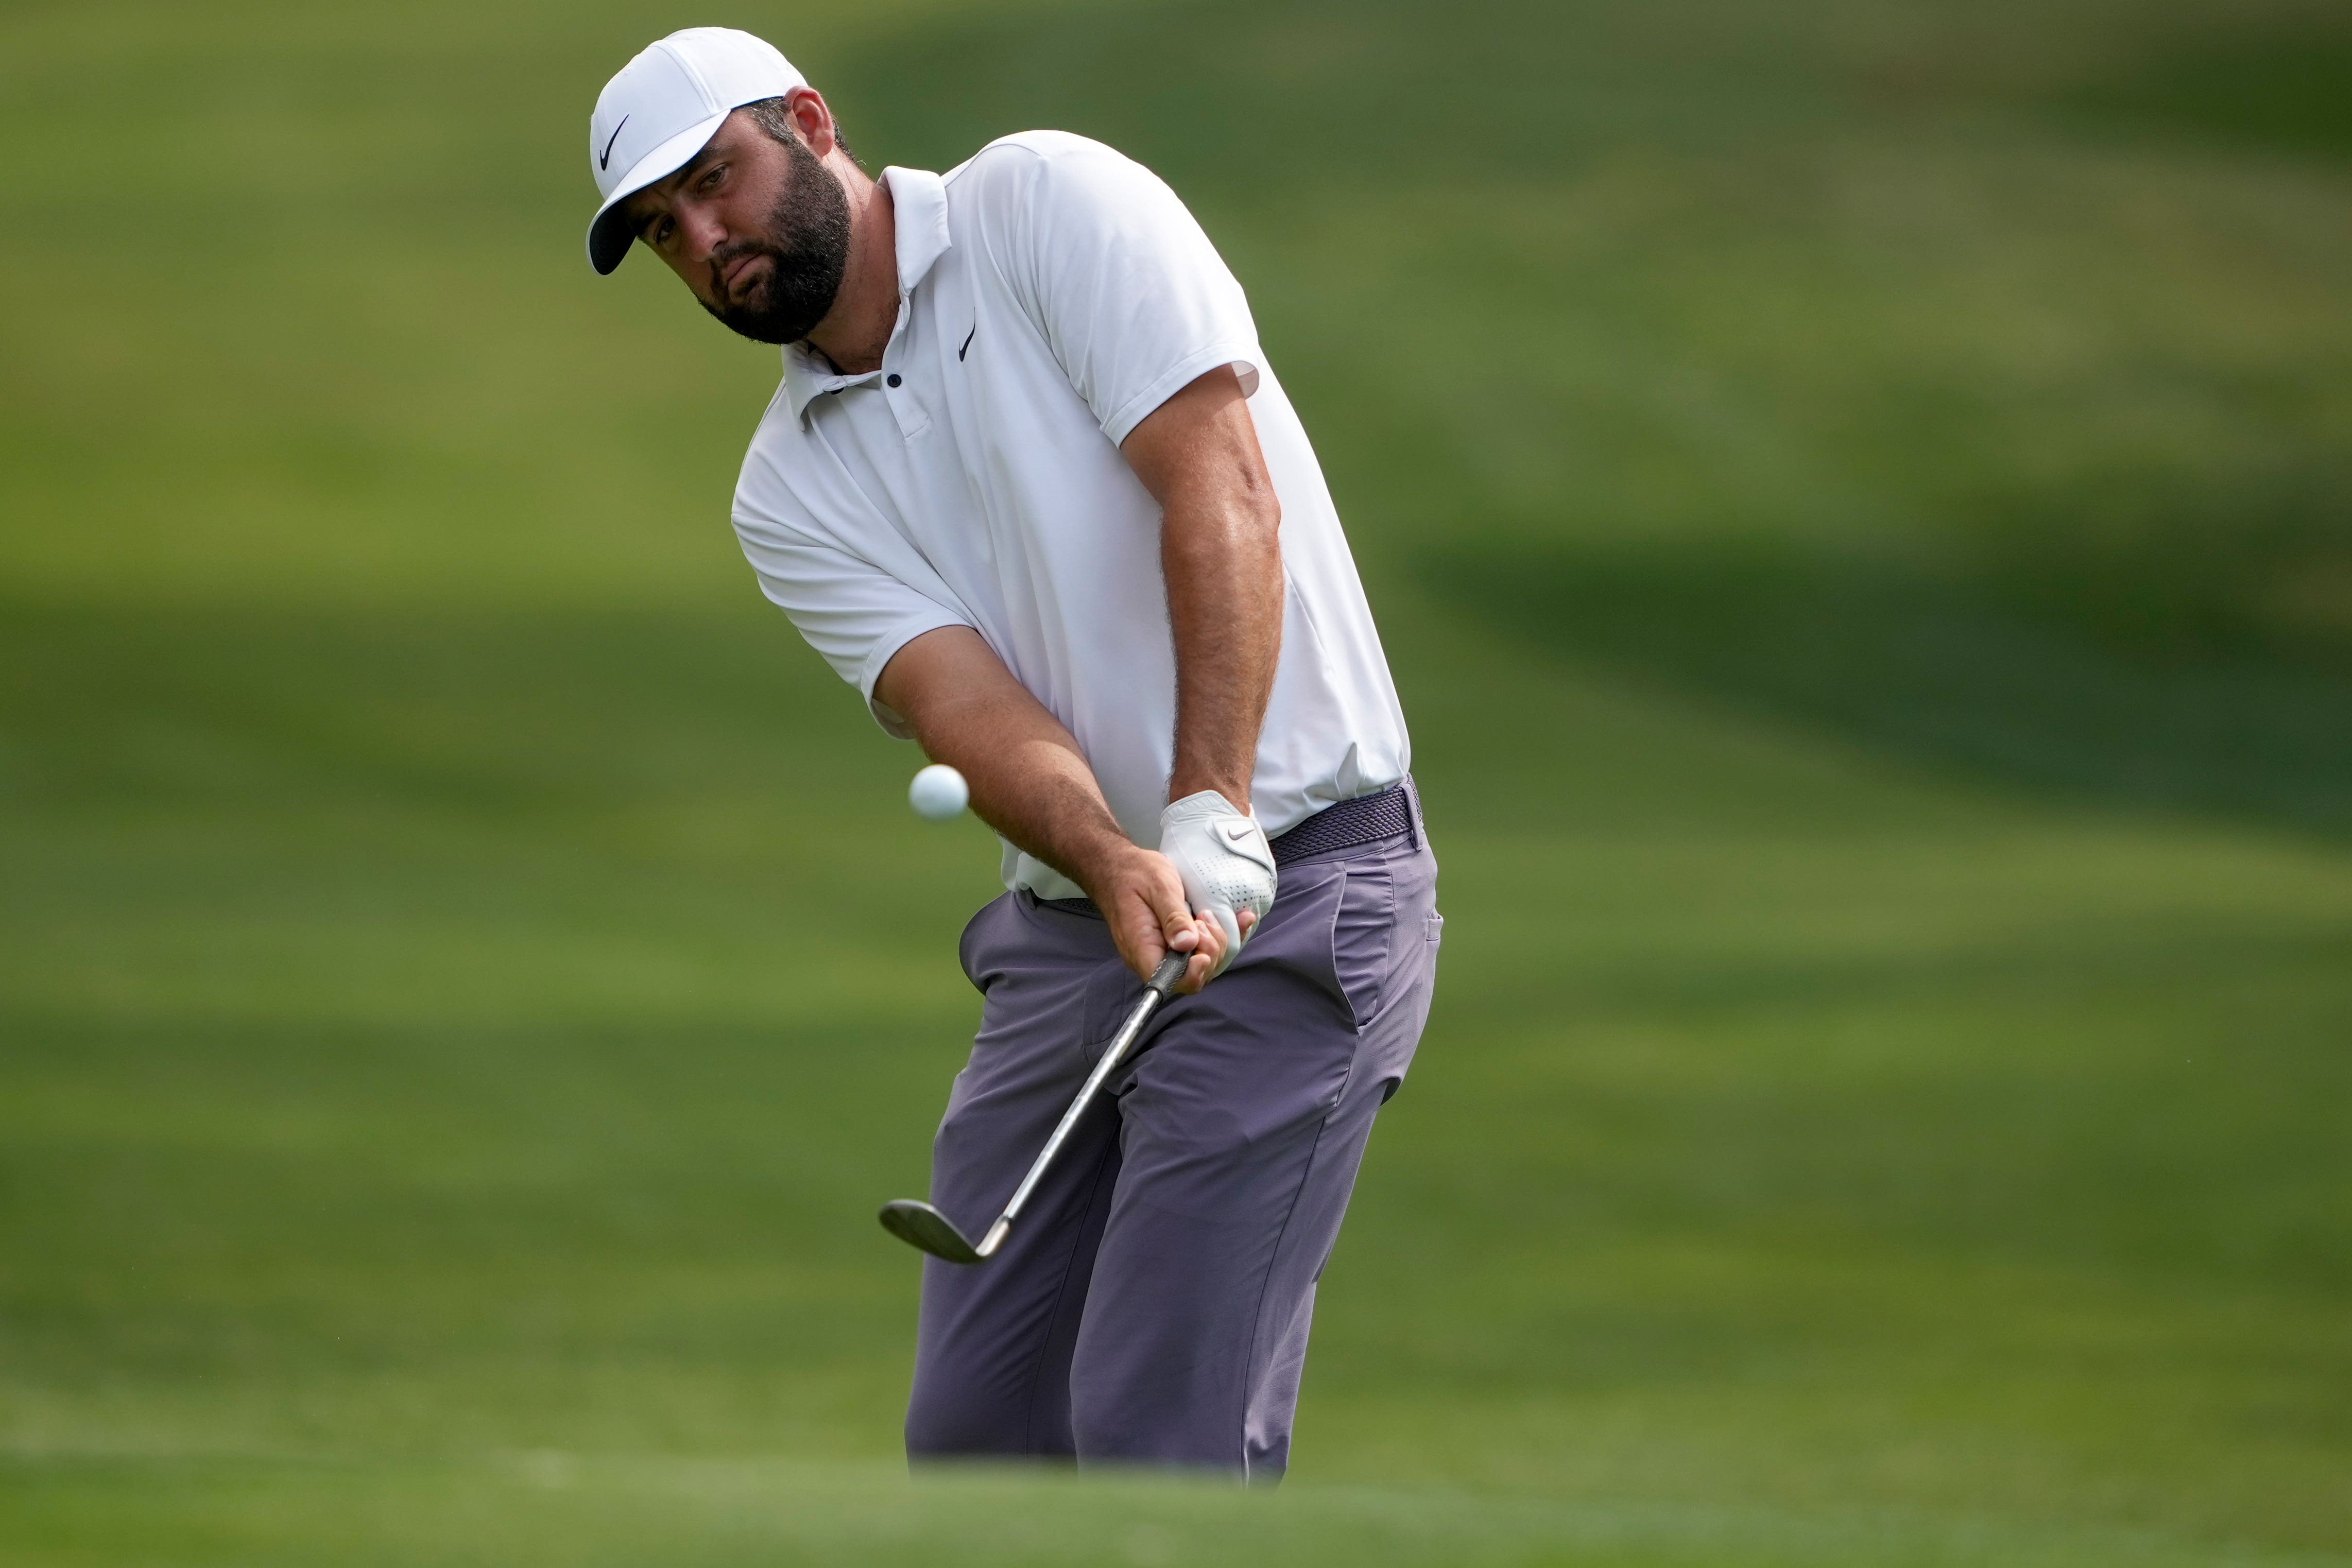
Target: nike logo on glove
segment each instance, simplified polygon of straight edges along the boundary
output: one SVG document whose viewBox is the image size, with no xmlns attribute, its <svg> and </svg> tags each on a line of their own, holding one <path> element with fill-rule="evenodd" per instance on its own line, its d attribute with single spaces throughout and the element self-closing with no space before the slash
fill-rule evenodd
<svg viewBox="0 0 2352 1568">
<path fill-rule="evenodd" d="M 608 169 L 610 154 L 621 131 L 631 116 L 625 114 L 618 124 L 599 159 L 600 171 Z"/>
</svg>

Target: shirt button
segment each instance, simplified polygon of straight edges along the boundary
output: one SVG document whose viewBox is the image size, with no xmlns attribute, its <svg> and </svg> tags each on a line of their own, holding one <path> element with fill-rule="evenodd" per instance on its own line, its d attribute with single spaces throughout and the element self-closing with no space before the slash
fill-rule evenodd
<svg viewBox="0 0 2352 1568">
<path fill-rule="evenodd" d="M 898 388 L 901 384 L 902 377 L 895 372 L 886 377 L 886 384 L 892 388 Z"/>
</svg>

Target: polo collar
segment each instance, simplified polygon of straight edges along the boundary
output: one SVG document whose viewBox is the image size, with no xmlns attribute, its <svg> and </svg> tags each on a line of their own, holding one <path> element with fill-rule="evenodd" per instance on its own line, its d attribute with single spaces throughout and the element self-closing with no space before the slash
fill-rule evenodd
<svg viewBox="0 0 2352 1568">
<path fill-rule="evenodd" d="M 901 298 L 910 295 L 950 246 L 947 193 L 943 179 L 937 173 L 892 166 L 886 169 L 882 177 L 893 198 L 896 250 Z"/>
<path fill-rule="evenodd" d="M 891 193 L 901 328 L 914 291 L 951 245 L 946 189 L 942 177 L 934 172 L 890 166 L 880 176 Z M 844 376 L 803 343 L 785 344 L 782 352 L 784 387 L 794 420 L 804 423 L 807 405 L 815 396 L 869 380 L 874 375 Z"/>
</svg>

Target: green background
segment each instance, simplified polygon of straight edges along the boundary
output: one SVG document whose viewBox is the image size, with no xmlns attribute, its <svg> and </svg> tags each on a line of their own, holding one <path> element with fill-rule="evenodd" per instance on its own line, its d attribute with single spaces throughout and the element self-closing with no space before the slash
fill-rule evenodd
<svg viewBox="0 0 2352 1568">
<path fill-rule="evenodd" d="M 9 221 L 0 227 L 0 1557 L 14 1564 L 844 1563 L 2342 1563 L 2352 1560 L 2352 22 L 2340 5 L 2257 1 L 898 1 L 801 7 L 13 0 L 0 18 Z M 772 37 L 826 90 L 866 163 L 949 167 L 993 134 L 1045 124 L 1103 136 L 1165 173 L 1235 266 L 1341 500 L 1407 705 L 1451 916 L 1438 1004 L 1411 1083 L 1385 1115 L 1323 1298 L 1290 1483 L 1280 1491 L 992 1474 L 910 1488 L 896 1458 L 918 1270 L 871 1211 L 924 1186 L 929 1133 L 976 1013 L 952 941 L 994 875 L 985 831 L 913 820 L 901 793 L 913 766 L 758 596 L 724 520 L 736 464 L 775 377 L 773 355 L 719 332 L 645 257 L 600 281 L 583 264 L 584 118 L 602 80 L 653 36 L 716 20 Z"/>
</svg>

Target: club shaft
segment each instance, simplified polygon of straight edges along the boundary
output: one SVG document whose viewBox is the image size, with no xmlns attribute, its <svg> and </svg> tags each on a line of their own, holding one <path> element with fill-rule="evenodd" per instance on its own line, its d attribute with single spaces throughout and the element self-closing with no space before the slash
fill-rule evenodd
<svg viewBox="0 0 2352 1568">
<path fill-rule="evenodd" d="M 997 1219 L 974 1249 L 982 1258 L 994 1253 L 1068 1137 L 1104 1085 L 1130 1051 L 1147 1023 L 1185 972 L 1189 956 L 1171 953 L 1161 964 L 1118 1033 L 1105 1048 L 1090 1073 Z"/>
</svg>

